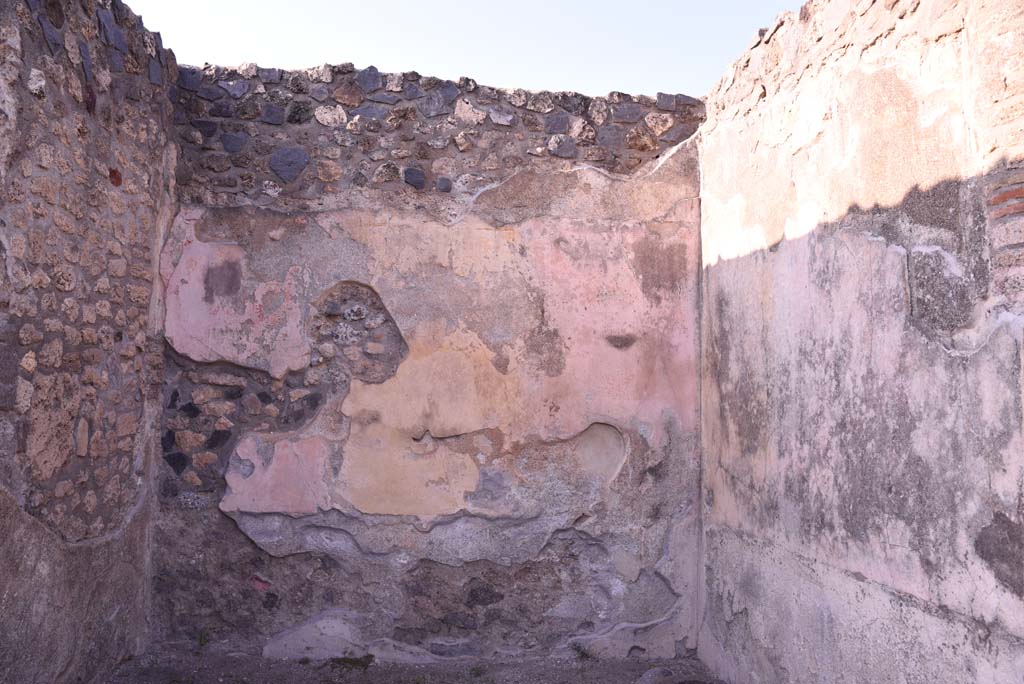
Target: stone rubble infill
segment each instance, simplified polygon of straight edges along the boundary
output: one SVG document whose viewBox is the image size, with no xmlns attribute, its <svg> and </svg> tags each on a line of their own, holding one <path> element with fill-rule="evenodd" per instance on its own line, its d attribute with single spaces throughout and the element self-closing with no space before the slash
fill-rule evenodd
<svg viewBox="0 0 1024 684">
<path fill-rule="evenodd" d="M 615 93 L 594 98 L 571 92 L 532 92 L 480 86 L 470 77 L 451 82 L 414 73 L 386 74 L 371 66 L 357 71 L 350 63 L 292 72 L 247 65 L 232 69 L 221 67 L 180 67 L 177 85 L 170 90 L 183 157 L 178 176 L 182 200 L 219 205 L 270 203 L 279 197 L 310 198 L 363 186 L 431 192 L 471 192 L 506 177 L 523 166 L 541 163 L 584 163 L 625 175 L 692 135 L 704 119 L 704 102 L 685 95 L 659 93 L 656 98 Z"/>
<path fill-rule="evenodd" d="M 375 663 L 362 658 L 337 658 L 327 661 L 284 661 L 263 659 L 246 654 L 191 653 L 171 652 L 146 655 L 126 663 L 113 675 L 108 684 L 171 684 L 179 681 L 194 684 L 221 684 L 227 682 L 242 684 L 329 684 L 335 682 L 350 684 L 535 684 L 541 682 L 553 684 L 720 684 L 698 660 L 680 659 L 670 661 L 634 660 L 563 659 L 518 659 L 512 662 L 460 660 L 426 664 Z"/>
</svg>

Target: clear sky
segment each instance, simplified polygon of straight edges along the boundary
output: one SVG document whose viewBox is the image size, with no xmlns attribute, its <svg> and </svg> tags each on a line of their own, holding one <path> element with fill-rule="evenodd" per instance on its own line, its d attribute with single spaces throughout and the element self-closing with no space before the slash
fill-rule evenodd
<svg viewBox="0 0 1024 684">
<path fill-rule="evenodd" d="M 201 65 L 205 62 L 229 66 L 251 61 L 263 66 L 293 69 L 352 61 L 359 68 L 373 64 L 383 71 L 417 71 L 423 75 L 454 79 L 467 75 L 488 86 L 554 90 L 573 90 L 596 96 L 615 90 L 638 94 L 677 92 L 703 96 L 747 46 L 759 27 L 767 27 L 782 10 L 797 10 L 802 0 L 389 0 L 125 0 L 151 30 L 162 32 L 164 45 L 175 50 L 179 63 Z"/>
</svg>

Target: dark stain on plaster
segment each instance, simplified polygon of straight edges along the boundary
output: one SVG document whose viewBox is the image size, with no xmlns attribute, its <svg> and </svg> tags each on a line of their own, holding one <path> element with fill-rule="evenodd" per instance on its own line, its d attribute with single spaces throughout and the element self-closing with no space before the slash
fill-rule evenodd
<svg viewBox="0 0 1024 684">
<path fill-rule="evenodd" d="M 532 331 L 526 340 L 526 350 L 539 367 L 549 377 L 556 377 L 563 372 L 565 365 L 565 345 L 560 333 L 557 329 L 550 328 L 544 321 L 540 326 Z"/>
<path fill-rule="evenodd" d="M 715 299 L 716 317 L 709 326 L 715 341 L 709 354 L 709 365 L 721 393 L 719 408 L 720 419 L 733 423 L 741 454 L 746 458 L 752 458 L 767 445 L 767 428 L 769 421 L 769 402 L 770 392 L 767 386 L 768 379 L 765 375 L 767 369 L 759 371 L 752 369 L 742 374 L 733 382 L 729 371 L 746 350 L 733 350 L 732 331 L 743 329 L 743 325 L 730 321 L 740 314 L 733 311 L 727 298 L 720 291 Z"/>
<path fill-rule="evenodd" d="M 659 304 L 662 296 L 667 293 L 679 290 L 683 283 L 689 282 L 687 264 L 687 249 L 685 244 L 677 243 L 666 244 L 656 237 L 645 237 L 634 244 L 632 250 L 631 267 L 640 280 L 641 288 L 645 296 Z"/>
<path fill-rule="evenodd" d="M 982 528 L 975 540 L 974 547 L 979 556 L 986 562 L 998 581 L 1019 597 L 1024 597 L 1024 525 L 1012 520 L 1002 512 L 996 512 L 991 522 Z"/>
<path fill-rule="evenodd" d="M 249 254 L 253 253 L 276 241 L 271 235 L 278 231 L 282 231 L 285 237 L 304 232 L 313 221 L 308 215 L 298 214 L 290 214 L 275 210 L 251 207 L 207 208 L 195 226 L 196 235 L 199 240 L 206 242 L 230 242 L 238 245 Z"/>
<path fill-rule="evenodd" d="M 970 324 L 975 298 L 975 289 L 970 278 L 959 275 L 947 260 L 955 258 L 938 250 L 913 250 L 908 257 L 908 275 L 910 282 L 910 293 L 911 314 L 914 321 L 926 333 L 933 331 L 952 331 Z"/>
<path fill-rule="evenodd" d="M 241 267 L 238 261 L 227 261 L 218 265 L 209 267 L 204 274 L 204 302 L 211 304 L 216 296 L 228 297 L 237 294 L 241 287 Z"/>
<path fill-rule="evenodd" d="M 637 336 L 630 334 L 623 335 L 609 335 L 604 339 L 613 347 L 620 350 L 625 350 L 633 346 L 637 340 Z"/>
</svg>

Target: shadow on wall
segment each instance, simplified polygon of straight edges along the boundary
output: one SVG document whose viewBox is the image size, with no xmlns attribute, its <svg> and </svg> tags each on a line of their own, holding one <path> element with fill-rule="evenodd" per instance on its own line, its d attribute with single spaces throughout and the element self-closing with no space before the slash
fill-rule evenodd
<svg viewBox="0 0 1024 684">
<path fill-rule="evenodd" d="M 736 682 L 890 681 L 895 670 L 907 680 L 1017 682 L 1024 665 L 1024 444 L 1022 437 L 1022 294 L 1019 268 L 1024 252 L 1024 165 L 1004 159 L 985 175 L 911 188 L 895 206 L 850 207 L 845 215 L 799 236 L 704 265 L 702 416 L 706 592 L 699 654 L 718 674 Z"/>
</svg>

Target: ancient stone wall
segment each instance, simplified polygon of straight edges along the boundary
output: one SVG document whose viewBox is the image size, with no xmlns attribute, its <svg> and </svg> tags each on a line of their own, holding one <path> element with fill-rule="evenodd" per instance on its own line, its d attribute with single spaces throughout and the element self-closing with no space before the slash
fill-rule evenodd
<svg viewBox="0 0 1024 684">
<path fill-rule="evenodd" d="M 708 98 L 708 121 L 701 133 L 703 297 L 702 427 L 706 582 L 699 652 L 712 668 L 733 682 L 1017 682 L 1024 671 L 1024 584 L 1021 580 L 1024 463 L 1022 435 L 1022 332 L 1020 276 L 1024 63 L 1015 48 L 1024 38 L 1024 6 L 1009 1 L 813 2 L 770 27 Z"/>
<path fill-rule="evenodd" d="M 695 651 L 729 682 L 971 682 L 1016 683 L 1024 667 L 1024 60 L 1024 7 L 1000 0 L 814 0 L 765 29 L 706 102 L 681 95 L 534 93 L 342 65 L 292 72 L 254 66 L 183 68 L 118 0 L 22 0 L 0 4 L 0 532 L 0 679 L 21 682 L 101 682 L 114 662 L 148 643 L 293 658 L 372 654 L 381 659 L 419 661 L 465 656 L 671 657 Z"/>
<path fill-rule="evenodd" d="M 364 187 L 398 189 L 405 185 L 429 193 L 476 193 L 517 171 L 564 159 L 626 175 L 693 134 L 703 118 L 703 103 L 689 96 L 660 93 L 656 98 L 618 93 L 593 98 L 572 92 L 533 92 L 490 88 L 465 77 L 456 82 L 410 73 L 385 74 L 372 67 L 359 70 L 347 64 L 291 72 L 248 65 L 233 69 L 215 67 L 182 69 L 177 86 L 175 120 L 183 153 L 178 180 L 183 201 L 211 206 L 268 205 L 277 200 L 305 201 L 313 208 L 325 197 Z"/>
<path fill-rule="evenodd" d="M 165 90 L 176 74 L 173 58 L 121 3 L 17 1 L 0 3 L 0 337 L 0 534 L 5 548 L 0 557 L 0 679 L 12 682 L 80 682 L 104 675 L 119 658 L 137 651 L 144 640 L 147 584 L 148 474 L 158 417 L 163 344 L 154 279 L 156 256 L 173 214 L 174 143 L 170 140 L 172 107 Z"/>
<path fill-rule="evenodd" d="M 340 65 L 293 73 L 250 66 L 180 71 L 175 119 L 182 149 L 178 178 L 182 206 L 162 255 L 167 340 L 160 506 L 154 541 L 154 599 L 163 638 L 290 657 L 371 652 L 383 660 L 572 652 L 609 656 L 672 656 L 695 647 L 698 558 L 697 346 L 698 218 L 696 149 L 678 142 L 693 133 L 704 115 L 701 102 L 683 96 L 587 98 L 574 93 L 528 93 Z"/>
</svg>

